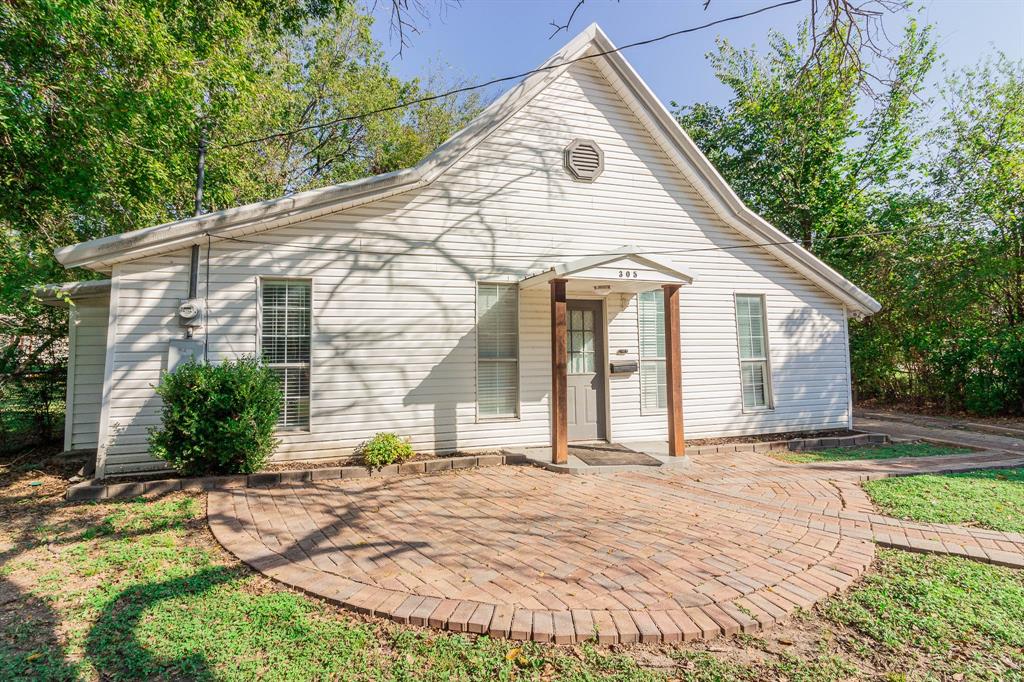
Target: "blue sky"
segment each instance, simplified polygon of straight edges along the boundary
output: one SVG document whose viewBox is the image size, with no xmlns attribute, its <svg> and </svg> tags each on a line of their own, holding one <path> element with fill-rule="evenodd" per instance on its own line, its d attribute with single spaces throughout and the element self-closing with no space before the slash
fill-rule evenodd
<svg viewBox="0 0 1024 682">
<path fill-rule="evenodd" d="M 393 72 L 405 78 L 425 75 L 446 65 L 452 69 L 451 77 L 477 82 L 538 67 L 570 37 L 593 21 L 597 21 L 616 44 L 624 44 L 772 4 L 774 0 L 713 0 L 705 13 L 702 0 L 588 0 L 579 10 L 569 31 L 549 39 L 553 19 L 564 23 L 577 0 L 466 0 L 439 13 L 435 0 L 422 0 L 431 13 L 429 20 L 417 19 L 421 33 L 412 37 L 402 56 L 391 58 Z M 717 82 L 704 57 L 718 34 L 741 46 L 763 45 L 770 28 L 792 35 L 811 5 L 809 1 L 651 45 L 627 50 L 625 55 L 664 102 L 726 101 L 729 92 Z M 973 64 L 983 55 L 998 49 L 1017 59 L 1024 59 L 1024 0 L 935 0 L 921 4 L 914 12 L 921 22 L 935 24 L 940 53 L 950 68 L 956 69 Z M 391 56 L 397 51 L 397 40 L 389 36 L 387 15 L 379 14 L 374 31 Z M 891 36 L 898 36 L 901 17 L 886 22 Z M 932 76 L 932 87 L 942 79 L 937 69 Z"/>
</svg>

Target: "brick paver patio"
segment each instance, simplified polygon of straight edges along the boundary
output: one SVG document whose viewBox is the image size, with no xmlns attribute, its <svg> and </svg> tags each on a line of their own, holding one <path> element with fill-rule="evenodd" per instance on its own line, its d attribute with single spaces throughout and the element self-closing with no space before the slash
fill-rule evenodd
<svg viewBox="0 0 1024 682">
<path fill-rule="evenodd" d="M 569 477 L 527 466 L 509 466 L 387 479 L 338 480 L 210 492 L 208 509 L 211 529 L 222 544 L 249 565 L 275 579 L 357 611 L 417 625 L 547 642 L 569 643 L 595 637 L 602 643 L 676 641 L 759 630 L 850 585 L 871 564 L 875 542 L 912 550 L 951 553 L 1024 568 L 1024 538 L 1018 534 L 906 522 L 876 514 L 856 481 L 897 473 L 1015 464 L 1002 453 L 975 453 L 969 456 L 810 465 L 786 465 L 760 455 L 722 453 L 700 457 L 690 469 Z"/>
</svg>

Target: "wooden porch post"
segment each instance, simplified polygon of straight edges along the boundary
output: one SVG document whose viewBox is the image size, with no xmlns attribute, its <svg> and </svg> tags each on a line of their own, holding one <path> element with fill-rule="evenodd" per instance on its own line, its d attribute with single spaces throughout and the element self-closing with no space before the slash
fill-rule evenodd
<svg viewBox="0 0 1024 682">
<path fill-rule="evenodd" d="M 551 402 L 552 464 L 566 464 L 568 457 L 567 432 L 567 360 L 566 279 L 555 279 L 550 281 L 552 362 L 551 369 L 552 384 Z"/>
<path fill-rule="evenodd" d="M 679 294 L 680 285 L 663 285 L 664 301 L 665 329 L 666 378 L 667 385 L 666 392 L 667 406 L 669 455 L 681 457 L 685 455 L 682 400 Z"/>
</svg>

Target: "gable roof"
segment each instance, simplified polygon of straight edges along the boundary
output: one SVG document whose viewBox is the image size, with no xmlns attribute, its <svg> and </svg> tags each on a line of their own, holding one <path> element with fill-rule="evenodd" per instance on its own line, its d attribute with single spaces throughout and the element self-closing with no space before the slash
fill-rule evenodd
<svg viewBox="0 0 1024 682">
<path fill-rule="evenodd" d="M 694 277 L 688 270 L 672 260 L 659 254 L 647 253 L 634 246 L 625 246 L 603 254 L 575 259 L 568 262 L 556 264 L 539 273 L 528 276 L 519 281 L 520 288 L 529 288 L 543 285 L 557 278 L 586 278 L 598 268 L 607 267 L 634 267 L 638 265 L 652 269 L 659 275 L 659 281 L 683 284 L 692 284 Z M 629 265 L 616 265 L 624 262 Z"/>
<path fill-rule="evenodd" d="M 370 202 L 429 185 L 565 71 L 575 61 L 593 56 L 591 63 L 596 64 L 649 133 L 706 202 L 728 225 L 848 306 L 855 315 L 869 315 L 881 309 L 877 301 L 747 207 L 726 182 L 619 51 L 603 55 L 616 47 L 596 24 L 591 24 L 533 73 L 486 108 L 477 118 L 413 167 L 368 178 L 304 192 L 63 247 L 55 250 L 56 259 L 67 267 L 86 267 L 107 273 L 114 264 L 198 244 L 208 237 L 234 237 L 263 231 L 341 211 Z"/>
</svg>

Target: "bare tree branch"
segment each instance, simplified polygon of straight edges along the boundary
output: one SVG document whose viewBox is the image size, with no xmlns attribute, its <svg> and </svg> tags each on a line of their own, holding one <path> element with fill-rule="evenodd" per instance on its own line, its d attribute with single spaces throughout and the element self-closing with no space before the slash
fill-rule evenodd
<svg viewBox="0 0 1024 682">
<path fill-rule="evenodd" d="M 389 5 L 390 24 L 389 33 L 390 38 L 398 44 L 397 56 L 403 56 L 405 48 L 411 46 L 411 36 L 420 34 L 419 21 L 429 20 L 431 13 L 428 0 L 374 0 L 371 6 L 371 11 L 376 11 L 380 5 Z M 461 5 L 461 0 L 435 0 L 437 7 L 437 14 L 443 18 L 450 7 Z"/>
<path fill-rule="evenodd" d="M 571 12 L 568 18 L 564 24 L 559 24 L 553 21 L 548 23 L 555 29 L 549 37 L 549 40 L 562 31 L 567 31 L 571 24 L 578 10 L 582 7 L 586 0 L 578 0 Z"/>
<path fill-rule="evenodd" d="M 548 22 L 554 29 L 549 38 L 549 39 L 553 38 L 561 32 L 563 31 L 567 32 L 571 25 L 575 16 L 582 6 L 585 4 L 586 0 L 577 0 L 575 5 L 564 24 L 560 24 L 555 21 Z M 710 1 L 712 0 L 705 0 L 705 7 Z M 616 0 L 618 3 L 620 0 Z"/>
<path fill-rule="evenodd" d="M 822 58 L 826 50 L 840 45 L 840 64 L 831 66 L 843 69 L 852 65 L 861 78 L 861 86 L 870 96 L 875 94 L 870 82 L 885 85 L 891 82 L 890 74 L 880 75 L 869 70 L 865 58 L 873 58 L 892 66 L 891 50 L 896 44 L 887 36 L 884 20 L 886 16 L 897 14 L 907 9 L 911 4 L 911 0 L 811 0 L 808 20 L 811 48 L 803 68 L 806 71 L 823 68 Z M 705 0 L 704 7 L 706 11 L 713 0 Z"/>
</svg>

